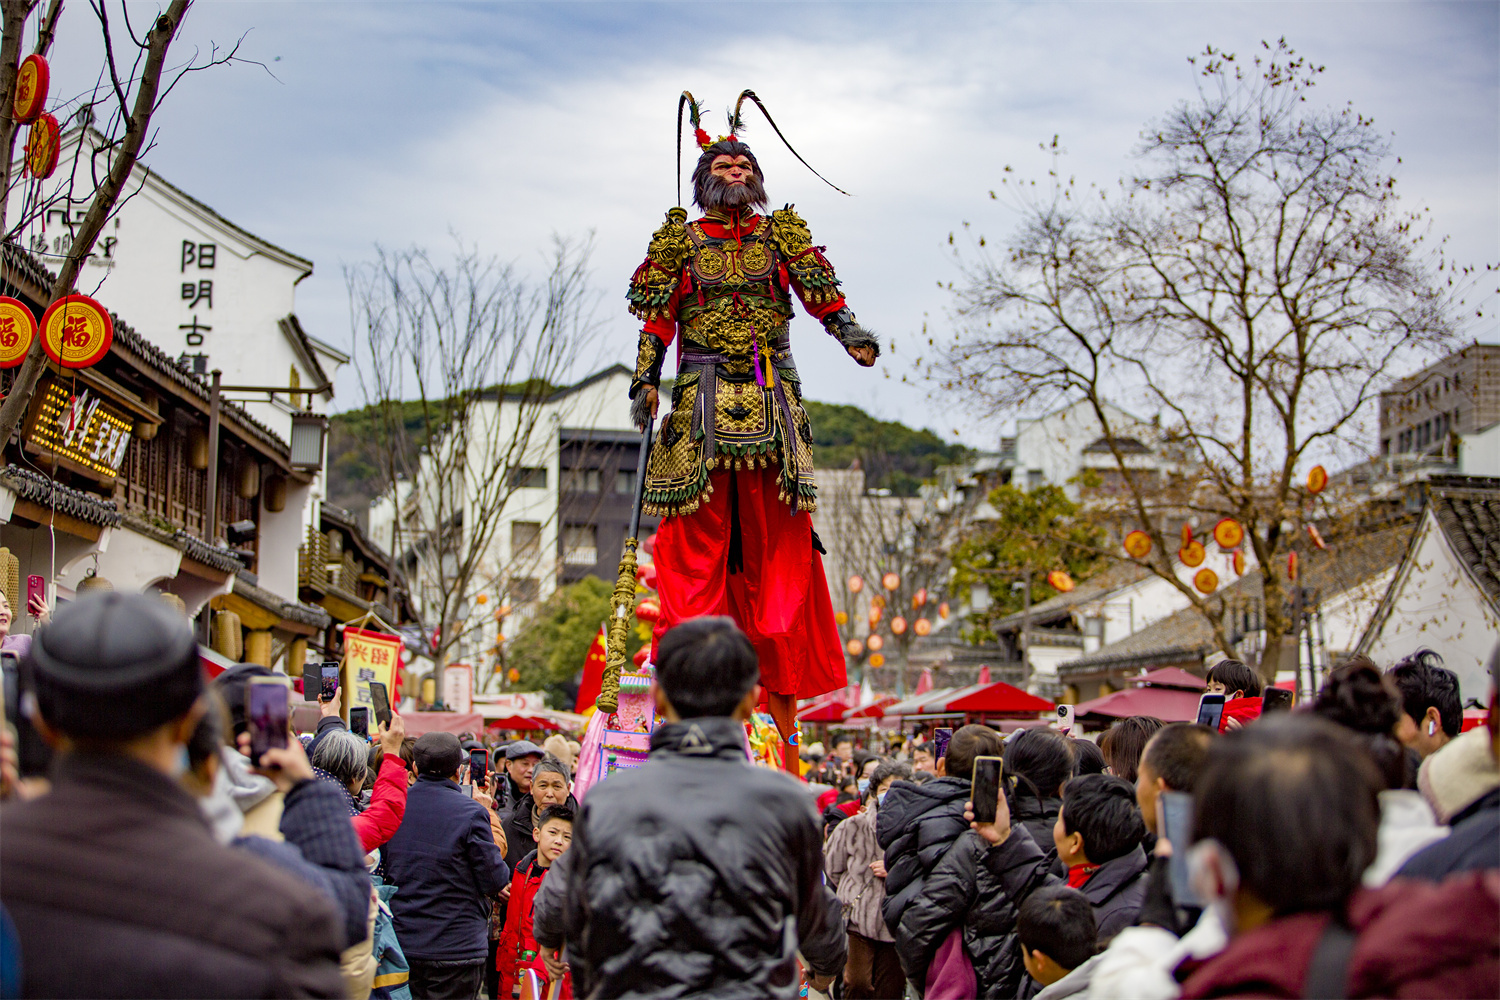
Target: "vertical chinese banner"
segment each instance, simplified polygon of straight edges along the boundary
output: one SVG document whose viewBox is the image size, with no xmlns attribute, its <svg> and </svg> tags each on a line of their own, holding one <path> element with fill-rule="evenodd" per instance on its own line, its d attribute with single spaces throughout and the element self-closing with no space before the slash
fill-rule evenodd
<svg viewBox="0 0 1500 1000">
<path fill-rule="evenodd" d="M 374 720 L 374 707 L 370 693 L 371 681 L 385 683 L 390 701 L 394 705 L 399 702 L 399 693 L 395 687 L 400 665 L 402 641 L 399 637 L 348 626 L 344 631 L 345 652 L 341 682 L 349 693 L 345 708 L 346 721 L 348 708 L 357 705 L 370 709 L 370 718 Z"/>
<path fill-rule="evenodd" d="M 468 713 L 473 712 L 473 667 L 465 664 L 454 664 L 447 667 L 443 674 L 442 699 L 448 710 L 453 712 Z"/>
</svg>

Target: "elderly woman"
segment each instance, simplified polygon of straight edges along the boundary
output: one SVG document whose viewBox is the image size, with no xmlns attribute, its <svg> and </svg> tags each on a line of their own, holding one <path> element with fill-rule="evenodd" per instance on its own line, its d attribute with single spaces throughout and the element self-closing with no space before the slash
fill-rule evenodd
<svg viewBox="0 0 1500 1000">
<path fill-rule="evenodd" d="M 405 812 L 408 786 L 406 764 L 399 753 L 406 733 L 400 715 L 392 715 L 391 727 L 379 736 L 383 752 L 379 771 L 368 807 L 362 811 L 358 807 L 358 796 L 368 776 L 369 747 L 364 739 L 344 729 L 331 729 L 315 747 L 312 763 L 320 778 L 339 785 L 345 791 L 350 814 L 363 849 L 368 853 L 388 841 L 400 825 Z"/>
</svg>

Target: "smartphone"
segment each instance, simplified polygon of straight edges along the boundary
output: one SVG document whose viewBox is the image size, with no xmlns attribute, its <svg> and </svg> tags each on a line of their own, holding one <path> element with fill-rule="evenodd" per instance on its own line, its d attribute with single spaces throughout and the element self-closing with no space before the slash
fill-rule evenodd
<svg viewBox="0 0 1500 1000">
<path fill-rule="evenodd" d="M 976 823 L 993 823 L 996 818 L 998 800 L 1001 784 L 1002 758 L 997 756 L 981 756 L 975 758 L 972 776 L 971 799 Z"/>
<path fill-rule="evenodd" d="M 1201 698 L 1196 719 L 1197 724 L 1205 726 L 1217 731 L 1222 718 L 1226 696 L 1222 694 L 1205 693 Z"/>
<path fill-rule="evenodd" d="M 1058 704 L 1056 711 L 1059 730 L 1065 734 L 1070 733 L 1075 725 L 1075 706 L 1071 704 Z"/>
<path fill-rule="evenodd" d="M 1268 687 L 1263 690 L 1262 697 L 1262 714 L 1291 711 L 1294 700 L 1294 691 L 1273 687 Z"/>
<path fill-rule="evenodd" d="M 251 735 L 251 757 L 256 763 L 270 748 L 286 748 L 289 728 L 290 688 L 280 679 L 272 677 L 252 677 L 246 691 L 246 712 L 249 731 Z"/>
<path fill-rule="evenodd" d="M 317 703 L 321 692 L 321 676 L 319 666 L 312 664 L 306 664 L 303 669 L 302 680 L 302 690 L 304 702 Z"/>
<path fill-rule="evenodd" d="M 35 616 L 33 608 L 34 602 L 38 601 L 45 602 L 46 592 L 46 583 L 45 578 L 39 575 L 29 575 L 27 579 L 27 589 L 25 613 Z"/>
<path fill-rule="evenodd" d="M 1188 860 L 1194 816 L 1192 795 L 1183 792 L 1162 791 L 1157 798 L 1158 830 L 1172 845 L 1172 854 L 1169 860 L 1169 874 L 1174 901 L 1177 906 L 1202 906 L 1191 887 Z"/>
<path fill-rule="evenodd" d="M 948 745 L 953 733 L 952 728 L 935 728 L 933 736 L 934 761 L 945 757 Z"/>
<path fill-rule="evenodd" d="M 7 651 L 0 654 L 0 667 L 3 671 L 4 722 L 13 727 L 16 738 L 17 767 L 20 777 L 33 777 L 47 775 L 54 753 L 32 724 L 29 712 L 23 708 L 23 702 L 35 700 L 27 698 L 22 680 L 19 659 L 16 653 Z"/>
<path fill-rule="evenodd" d="M 349 730 L 364 739 L 369 739 L 369 709 L 363 706 L 352 706 L 349 711 Z"/>
<path fill-rule="evenodd" d="M 487 782 L 488 758 L 487 751 L 480 749 L 469 750 L 470 774 L 471 783 L 477 787 L 484 787 Z"/>
<path fill-rule="evenodd" d="M 380 725 L 388 729 L 390 725 L 392 716 L 387 688 L 384 683 L 372 681 L 369 685 L 375 718 Z"/>
<path fill-rule="evenodd" d="M 325 661 L 320 664 L 319 671 L 321 680 L 320 691 L 320 698 L 325 701 L 331 701 L 337 696 L 339 684 L 340 665 L 338 661 Z"/>
</svg>

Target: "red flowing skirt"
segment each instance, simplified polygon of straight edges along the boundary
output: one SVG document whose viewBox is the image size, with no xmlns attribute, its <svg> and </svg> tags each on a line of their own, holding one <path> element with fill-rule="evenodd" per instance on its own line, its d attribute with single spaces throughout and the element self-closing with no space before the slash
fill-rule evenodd
<svg viewBox="0 0 1500 1000">
<path fill-rule="evenodd" d="M 662 614 L 654 627 L 653 660 L 663 633 L 680 622 L 700 616 L 730 615 L 748 636 L 759 654 L 762 684 L 772 693 L 800 698 L 812 697 L 846 686 L 845 661 L 820 554 L 812 547 L 812 521 L 808 512 L 795 512 L 778 497 L 779 468 L 711 472 L 712 492 L 694 513 L 666 518 L 658 529 L 653 553 Z M 743 569 L 730 574 L 731 508 L 737 508 Z"/>
</svg>

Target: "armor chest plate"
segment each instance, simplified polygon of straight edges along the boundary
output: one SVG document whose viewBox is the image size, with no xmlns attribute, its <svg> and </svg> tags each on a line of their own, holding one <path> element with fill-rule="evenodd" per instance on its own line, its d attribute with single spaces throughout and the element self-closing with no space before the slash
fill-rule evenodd
<svg viewBox="0 0 1500 1000">
<path fill-rule="evenodd" d="M 691 245 L 687 258 L 687 264 L 696 286 L 706 294 L 713 290 L 742 290 L 746 285 L 769 284 L 774 268 L 774 256 L 768 241 L 770 229 L 769 218 L 762 217 L 754 229 L 735 238 L 717 238 L 708 235 L 697 221 L 686 227 Z"/>
</svg>

